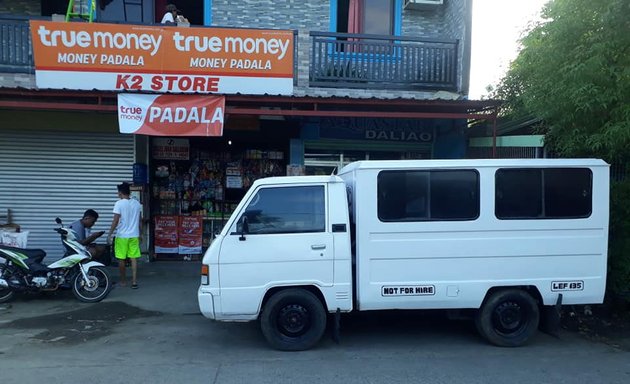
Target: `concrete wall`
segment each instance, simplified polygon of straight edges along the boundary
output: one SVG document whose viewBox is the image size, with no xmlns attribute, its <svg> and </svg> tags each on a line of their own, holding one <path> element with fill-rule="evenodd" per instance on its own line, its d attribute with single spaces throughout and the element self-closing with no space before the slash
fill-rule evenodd
<svg viewBox="0 0 630 384">
<path fill-rule="evenodd" d="M 212 26 L 219 26 L 286 29 L 314 31 L 329 31 L 329 0 L 212 0 Z"/>
<path fill-rule="evenodd" d="M 0 73 L 0 87 L 13 88 L 23 88 L 30 89 L 35 88 L 35 76 L 32 74 L 6 73 Z"/>
<path fill-rule="evenodd" d="M 425 10 L 403 10 L 402 19 L 402 35 L 411 37 L 456 39 L 460 41 L 458 56 L 458 87 L 461 92 L 454 93 L 441 91 L 437 92 L 429 91 L 420 92 L 389 90 L 385 91 L 377 90 L 308 87 L 309 63 L 311 49 L 309 31 L 330 31 L 330 0 L 212 0 L 212 25 L 249 28 L 297 29 L 299 34 L 298 41 L 299 46 L 298 59 L 298 85 L 295 90 L 295 96 L 317 96 L 321 97 L 340 96 L 366 98 L 374 97 L 381 98 L 396 98 L 431 99 L 436 98 L 451 99 L 458 98 L 468 93 L 469 67 L 468 62 L 470 39 L 467 35 L 469 28 L 465 22 L 471 18 L 471 0 L 445 0 L 444 5 Z"/>
</svg>

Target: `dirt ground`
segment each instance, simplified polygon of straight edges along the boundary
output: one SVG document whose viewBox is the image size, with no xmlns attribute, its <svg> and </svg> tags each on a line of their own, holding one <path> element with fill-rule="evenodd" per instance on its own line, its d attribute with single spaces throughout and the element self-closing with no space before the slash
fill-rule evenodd
<svg viewBox="0 0 630 384">
<path fill-rule="evenodd" d="M 121 302 L 105 302 L 94 305 L 70 312 L 20 319 L 5 324 L 6 327 L 17 329 L 43 329 L 41 333 L 37 334 L 34 338 L 44 342 L 51 342 L 69 345 L 73 345 L 102 337 L 110 334 L 116 325 L 127 320 L 146 317 L 161 316 L 160 312 L 146 311 Z"/>
<path fill-rule="evenodd" d="M 607 304 L 596 306 L 570 306 L 563 308 L 562 319 L 562 326 L 564 329 L 578 333 L 584 337 L 591 340 L 605 343 L 625 351 L 630 351 L 630 303 L 622 302 L 623 303 Z"/>
</svg>

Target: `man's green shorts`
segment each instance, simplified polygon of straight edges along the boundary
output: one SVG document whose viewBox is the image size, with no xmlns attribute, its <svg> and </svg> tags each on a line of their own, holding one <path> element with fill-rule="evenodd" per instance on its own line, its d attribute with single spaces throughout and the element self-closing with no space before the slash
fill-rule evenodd
<svg viewBox="0 0 630 384">
<path fill-rule="evenodd" d="M 115 237 L 115 258 L 123 260 L 129 258 L 139 258 L 141 255 L 138 238 L 121 238 Z"/>
</svg>

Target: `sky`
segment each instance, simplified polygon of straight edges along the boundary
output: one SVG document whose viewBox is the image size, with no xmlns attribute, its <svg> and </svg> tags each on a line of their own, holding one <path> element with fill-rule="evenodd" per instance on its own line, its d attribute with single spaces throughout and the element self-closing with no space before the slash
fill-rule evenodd
<svg viewBox="0 0 630 384">
<path fill-rule="evenodd" d="M 491 85 L 496 85 L 505 73 L 510 63 L 518 55 L 518 41 L 530 21 L 539 19 L 540 10 L 548 0 L 473 0 L 472 54 L 471 75 L 469 98 L 475 100 L 487 95 L 486 86 Z"/>
</svg>

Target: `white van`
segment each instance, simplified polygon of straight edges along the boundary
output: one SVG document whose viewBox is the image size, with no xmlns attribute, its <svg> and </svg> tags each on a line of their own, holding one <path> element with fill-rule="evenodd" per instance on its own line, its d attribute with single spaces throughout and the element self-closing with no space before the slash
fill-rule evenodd
<svg viewBox="0 0 630 384">
<path fill-rule="evenodd" d="M 316 345 L 325 331 L 327 315 L 370 310 L 403 309 L 475 309 L 477 330 L 489 342 L 499 346 L 521 346 L 534 335 L 544 314 L 557 314 L 560 304 L 594 304 L 603 302 L 606 281 L 609 204 L 609 165 L 598 159 L 495 159 L 475 160 L 359 161 L 346 166 L 335 176 L 270 177 L 256 181 L 205 254 L 198 297 L 201 313 L 208 318 L 223 321 L 250 321 L 260 319 L 263 334 L 272 347 L 283 350 L 304 350 Z"/>
</svg>

